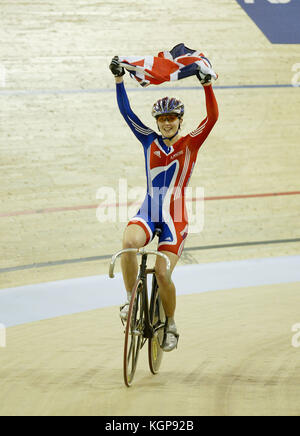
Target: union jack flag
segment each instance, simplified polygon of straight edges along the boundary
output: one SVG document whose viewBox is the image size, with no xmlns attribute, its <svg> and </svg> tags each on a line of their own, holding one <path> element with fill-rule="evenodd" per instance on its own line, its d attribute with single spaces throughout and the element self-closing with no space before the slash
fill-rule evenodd
<svg viewBox="0 0 300 436">
<path fill-rule="evenodd" d="M 165 51 L 161 52 L 156 56 L 149 56 L 141 57 L 135 56 L 125 57 L 119 56 L 120 65 L 126 69 L 130 73 L 131 77 L 139 82 L 141 86 L 146 87 L 152 84 L 154 85 L 158 85 L 168 81 L 174 81 L 186 78 L 196 74 L 199 69 L 205 75 L 210 74 L 214 80 L 217 80 L 218 76 L 214 71 L 210 62 L 201 52 L 187 48 L 183 43 L 176 45 L 171 51 Z"/>
</svg>

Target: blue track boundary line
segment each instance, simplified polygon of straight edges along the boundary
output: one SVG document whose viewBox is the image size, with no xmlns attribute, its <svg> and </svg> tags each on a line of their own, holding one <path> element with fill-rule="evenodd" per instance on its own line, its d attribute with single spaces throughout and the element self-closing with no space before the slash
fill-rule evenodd
<svg viewBox="0 0 300 436">
<path fill-rule="evenodd" d="M 115 88 L 100 88 L 98 89 L 52 89 L 44 89 L 46 90 L 39 89 L 17 90 L 0 90 L 0 96 L 28 96 L 51 95 L 61 95 L 84 94 L 111 93 L 115 93 Z M 248 89 L 258 89 L 291 88 L 300 88 L 300 85 L 296 86 L 291 84 L 262 84 L 260 85 L 238 85 L 218 86 L 214 86 L 215 90 Z M 162 90 L 195 91 L 203 88 L 193 86 L 195 87 L 157 87 L 141 88 L 127 88 L 127 92 L 162 92 Z"/>
</svg>

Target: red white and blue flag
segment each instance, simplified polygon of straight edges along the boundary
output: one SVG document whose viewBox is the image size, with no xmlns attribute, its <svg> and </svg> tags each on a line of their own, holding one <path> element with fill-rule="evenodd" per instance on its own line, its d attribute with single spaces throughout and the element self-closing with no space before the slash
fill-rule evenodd
<svg viewBox="0 0 300 436">
<path fill-rule="evenodd" d="M 141 86 L 145 87 L 151 85 L 158 85 L 168 81 L 174 81 L 183 79 L 195 75 L 199 69 L 205 75 L 210 74 L 214 80 L 217 80 L 218 76 L 214 71 L 209 60 L 201 52 L 187 48 L 183 43 L 176 45 L 171 51 L 165 51 L 161 52 L 156 56 L 146 56 L 142 57 L 134 56 L 125 57 L 119 56 L 120 65 L 130 72 L 131 77 L 139 82 Z"/>
</svg>

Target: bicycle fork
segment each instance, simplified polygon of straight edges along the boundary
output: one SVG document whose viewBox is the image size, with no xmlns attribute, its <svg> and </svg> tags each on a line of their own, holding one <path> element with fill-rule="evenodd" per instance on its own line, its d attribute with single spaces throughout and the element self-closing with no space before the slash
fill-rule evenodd
<svg viewBox="0 0 300 436">
<path fill-rule="evenodd" d="M 142 260 L 140 268 L 140 278 L 143 282 L 143 307 L 145 324 L 144 325 L 144 330 L 143 335 L 145 339 L 149 339 L 153 338 L 154 334 L 154 330 L 151 324 L 149 317 L 149 304 L 148 289 L 147 278 L 148 274 L 154 273 L 154 269 L 147 269 L 147 260 L 148 256 L 147 254 L 143 254 L 142 256 Z"/>
</svg>

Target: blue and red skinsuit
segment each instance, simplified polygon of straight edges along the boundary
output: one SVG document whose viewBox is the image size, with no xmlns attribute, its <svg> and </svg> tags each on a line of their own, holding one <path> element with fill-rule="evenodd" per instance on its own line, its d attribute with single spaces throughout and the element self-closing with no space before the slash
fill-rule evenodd
<svg viewBox="0 0 300 436">
<path fill-rule="evenodd" d="M 188 233 L 188 222 L 185 203 L 185 189 L 188 185 L 197 157 L 198 152 L 218 119 L 218 107 L 212 86 L 204 86 L 207 111 L 207 116 L 196 130 L 178 140 L 172 147 L 168 147 L 163 141 L 162 136 L 145 126 L 132 111 L 125 88 L 124 83 L 119 83 L 117 87 L 117 99 L 120 111 L 133 133 L 143 145 L 147 180 L 147 193 L 144 201 L 136 216 L 127 225 L 135 224 L 140 225 L 144 230 L 147 236 L 146 246 L 152 240 L 155 229 L 159 227 L 162 231 L 159 240 L 158 250 L 170 252 L 180 256 L 183 250 L 185 240 Z"/>
</svg>

